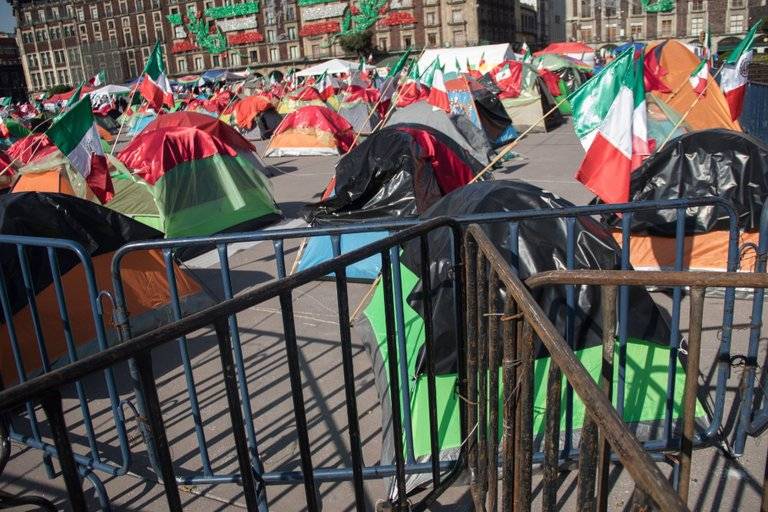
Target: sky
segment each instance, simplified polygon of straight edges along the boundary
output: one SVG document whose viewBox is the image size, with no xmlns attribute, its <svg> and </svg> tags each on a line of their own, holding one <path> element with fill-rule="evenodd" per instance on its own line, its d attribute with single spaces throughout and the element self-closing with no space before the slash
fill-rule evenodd
<svg viewBox="0 0 768 512">
<path fill-rule="evenodd" d="M 16 22 L 13 16 L 12 10 L 10 4 L 5 0 L 0 0 L 0 32 L 12 32 L 15 30 Z"/>
</svg>

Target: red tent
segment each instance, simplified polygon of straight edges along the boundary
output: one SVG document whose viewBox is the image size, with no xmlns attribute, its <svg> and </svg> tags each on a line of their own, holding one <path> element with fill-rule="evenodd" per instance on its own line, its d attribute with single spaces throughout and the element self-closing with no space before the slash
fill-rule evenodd
<svg viewBox="0 0 768 512">
<path fill-rule="evenodd" d="M 348 121 L 342 116 L 330 108 L 318 106 L 305 106 L 285 117 L 279 128 L 275 131 L 265 156 L 337 155 L 346 153 L 350 148 L 354 140 L 354 131 Z"/>
<path fill-rule="evenodd" d="M 546 54 L 558 54 L 562 55 L 571 54 L 583 54 L 585 53 L 590 54 L 595 52 L 595 49 L 582 42 L 559 42 L 557 43 L 552 43 L 542 50 L 534 53 L 535 56 Z"/>
</svg>

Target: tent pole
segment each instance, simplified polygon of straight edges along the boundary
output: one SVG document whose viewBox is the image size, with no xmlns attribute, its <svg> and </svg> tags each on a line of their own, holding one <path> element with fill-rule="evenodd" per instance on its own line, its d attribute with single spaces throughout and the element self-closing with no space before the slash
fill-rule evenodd
<svg viewBox="0 0 768 512">
<path fill-rule="evenodd" d="M 290 271 L 288 275 L 293 275 L 300 262 L 307 243 L 307 237 L 303 237 L 298 249 L 296 257 L 293 263 Z"/>
<path fill-rule="evenodd" d="M 119 140 L 120 135 L 123 129 L 123 127 L 126 121 L 125 110 L 122 115 L 123 119 L 121 123 L 113 145 L 110 152 L 110 156 L 114 156 L 115 149 Z M 134 97 L 138 88 L 138 83 L 133 89 L 129 98 L 126 109 L 131 109 L 131 105 Z M 140 109 L 144 102 L 142 102 L 139 106 Z"/>
<path fill-rule="evenodd" d="M 353 324 L 362 308 L 374 292 L 376 287 L 381 280 L 381 275 L 379 275 L 374 281 L 355 309 L 350 317 L 350 324 Z"/>
</svg>

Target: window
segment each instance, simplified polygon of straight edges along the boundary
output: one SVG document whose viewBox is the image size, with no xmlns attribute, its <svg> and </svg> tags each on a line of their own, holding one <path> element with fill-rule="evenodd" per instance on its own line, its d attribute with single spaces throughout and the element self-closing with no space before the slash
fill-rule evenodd
<svg viewBox="0 0 768 512">
<path fill-rule="evenodd" d="M 27 55 L 27 60 L 28 68 L 33 69 L 37 69 L 38 65 L 36 54 L 31 54 Z"/>
<path fill-rule="evenodd" d="M 113 30 L 115 29 L 114 20 L 110 20 L 112 19 L 108 20 L 107 21 L 107 27 L 109 30 Z"/>
<path fill-rule="evenodd" d="M 630 33 L 632 38 L 637 39 L 642 39 L 643 37 L 643 27 L 642 23 L 632 23 L 630 26 Z"/>
<path fill-rule="evenodd" d="M 61 65 L 65 64 L 65 54 L 63 50 L 58 50 L 54 51 L 55 59 L 57 65 Z"/>
<path fill-rule="evenodd" d="M 145 25 L 146 23 L 146 19 L 144 14 L 139 14 L 137 17 L 137 23 L 140 25 Z"/>
<path fill-rule="evenodd" d="M 41 21 L 45 21 L 46 19 L 44 10 L 41 9 L 37 11 L 38 15 L 38 19 Z"/>
<path fill-rule="evenodd" d="M 290 46 L 289 49 L 289 58 L 292 60 L 296 60 L 300 58 L 299 47 L 297 46 Z"/>
<path fill-rule="evenodd" d="M 124 32 L 123 32 L 125 44 L 125 46 L 133 46 L 133 36 L 131 30 L 130 25 L 124 27 Z"/>
<path fill-rule="evenodd" d="M 239 52 L 238 51 L 234 51 L 229 54 L 229 62 L 230 66 L 239 66 L 242 64 L 241 61 L 241 57 Z"/>
<path fill-rule="evenodd" d="M 427 34 L 427 41 L 429 46 L 437 46 L 437 33 L 433 32 L 431 32 Z"/>
<path fill-rule="evenodd" d="M 581 0 L 581 17 L 585 17 L 587 18 L 592 17 L 592 4 L 591 0 Z"/>
<path fill-rule="evenodd" d="M 381 51 L 387 51 L 387 38 L 383 37 L 378 39 L 378 46 Z"/>
<path fill-rule="evenodd" d="M 592 31 L 592 27 L 591 25 L 589 26 L 582 26 L 581 29 L 581 40 L 586 42 L 588 41 L 592 41 L 593 39 Z"/>
<path fill-rule="evenodd" d="M 294 6 L 286 6 L 285 9 L 285 20 L 289 22 L 295 21 L 296 19 L 295 9 Z"/>
<path fill-rule="evenodd" d="M 92 5 L 91 7 L 90 5 L 90 13 L 91 19 L 98 19 L 98 8 L 96 5 Z"/>
<path fill-rule="evenodd" d="M 295 25 L 287 28 L 287 38 L 290 40 L 296 40 L 297 38 L 297 33 Z"/>
<path fill-rule="evenodd" d="M 63 27 L 64 31 L 64 37 L 71 37 L 75 35 L 74 29 L 74 25 L 66 25 Z"/>
<path fill-rule="evenodd" d="M 451 12 L 451 22 L 454 23 L 459 23 L 463 22 L 463 11 L 460 9 L 453 9 Z"/>
<path fill-rule="evenodd" d="M 34 73 L 31 75 L 34 86 L 37 90 L 41 88 L 40 76 L 38 73 Z"/>
<path fill-rule="evenodd" d="M 22 39 L 24 43 L 32 43 L 34 39 L 33 32 L 23 32 L 22 35 Z"/>
<path fill-rule="evenodd" d="M 41 60 L 43 67 L 45 67 L 49 66 L 50 62 L 49 60 L 49 56 L 48 52 L 42 52 L 41 55 Z"/>
<path fill-rule="evenodd" d="M 272 62 L 276 62 L 280 60 L 279 52 L 279 48 L 270 48 L 269 51 L 269 60 Z"/>
<path fill-rule="evenodd" d="M 84 21 L 84 10 L 82 7 L 78 7 L 77 10 L 77 17 L 80 22 Z"/>
<path fill-rule="evenodd" d="M 630 0 L 631 4 L 631 14 L 634 15 L 642 15 L 643 11 L 642 4 L 640 0 Z"/>
<path fill-rule="evenodd" d="M 108 17 L 106 18 L 112 17 L 113 13 L 112 10 L 112 6 L 111 2 L 104 3 L 104 7 L 105 17 Z"/>
<path fill-rule="evenodd" d="M 127 0 L 119 0 L 119 9 L 121 14 L 123 14 L 127 13 Z"/>
<path fill-rule="evenodd" d="M 70 5 L 66 5 L 65 7 L 66 15 L 68 18 L 72 18 L 73 16 L 73 7 Z"/>
<path fill-rule="evenodd" d="M 150 49 L 149 47 L 145 47 L 143 48 L 142 49 L 142 56 L 144 61 L 146 61 L 148 59 L 150 51 Z"/>
<path fill-rule="evenodd" d="M 744 23 L 744 14 L 739 14 L 737 15 L 731 15 L 730 18 L 729 28 L 729 32 L 733 33 L 737 33 L 743 31 Z"/>
<path fill-rule="evenodd" d="M 704 0 L 691 0 L 691 10 L 694 11 L 700 11 L 704 10 Z"/>
<path fill-rule="evenodd" d="M 617 38 L 617 27 L 615 23 L 611 24 L 607 24 L 606 27 L 606 40 L 609 41 L 615 41 Z"/>
<path fill-rule="evenodd" d="M 212 58 L 212 65 L 215 69 L 216 68 L 220 66 L 220 59 L 218 55 L 213 55 Z"/>
<path fill-rule="evenodd" d="M 736 8 L 740 8 L 744 7 L 744 0 L 731 0 L 731 7 Z"/>
<path fill-rule="evenodd" d="M 202 56 L 197 56 L 194 58 L 195 70 L 197 71 L 201 71 L 204 69 L 204 65 L 203 58 Z"/>
<path fill-rule="evenodd" d="M 404 48 L 408 48 L 412 46 L 412 37 L 410 36 L 404 36 L 403 41 L 403 46 Z"/>
<path fill-rule="evenodd" d="M 276 30 L 267 30 L 266 33 L 267 42 L 276 42 L 275 31 Z"/>
<path fill-rule="evenodd" d="M 61 34 L 60 29 L 59 27 L 53 27 L 49 29 L 50 40 L 57 40 L 61 38 Z"/>
<path fill-rule="evenodd" d="M 436 13 L 434 12 L 427 12 L 425 15 L 425 24 L 428 26 L 432 26 L 436 25 Z"/>
<path fill-rule="evenodd" d="M 135 8 L 136 12 L 140 12 L 144 10 L 144 4 L 143 0 L 134 0 Z"/>
<path fill-rule="evenodd" d="M 693 36 L 699 36 L 704 30 L 704 18 L 692 18 L 690 25 L 690 30 L 689 34 Z"/>
<path fill-rule="evenodd" d="M 466 43 L 466 39 L 465 32 L 464 30 L 455 30 L 457 31 L 453 31 L 453 41 L 455 46 L 463 47 Z"/>
<path fill-rule="evenodd" d="M 32 24 L 33 22 L 32 13 L 28 11 L 26 12 L 25 13 L 25 19 L 27 24 Z"/>
<path fill-rule="evenodd" d="M 162 20 L 162 16 L 161 12 L 157 11 L 154 11 L 152 14 L 154 23 L 155 22 L 161 22 Z"/>
<path fill-rule="evenodd" d="M 187 61 L 185 57 L 178 57 L 176 63 L 177 71 L 180 72 L 187 72 Z"/>
<path fill-rule="evenodd" d="M 162 41 L 163 39 L 163 32 L 162 25 L 160 24 L 155 24 L 154 28 L 155 32 L 155 37 L 156 41 Z"/>
<path fill-rule="evenodd" d="M 81 35 L 85 36 L 87 33 L 87 29 L 85 25 L 80 25 L 79 27 Z"/>
<path fill-rule="evenodd" d="M 58 7 L 54 6 L 55 7 L 51 7 L 52 17 L 54 20 L 59 19 L 59 11 Z"/>
<path fill-rule="evenodd" d="M 320 46 L 318 45 L 312 45 L 312 54 L 313 58 L 317 58 L 320 57 Z"/>
<path fill-rule="evenodd" d="M 153 9 L 160 9 L 160 0 L 151 0 L 151 4 Z"/>
<path fill-rule="evenodd" d="M 66 77 L 64 70 L 59 70 L 58 73 L 58 83 L 63 84 L 67 82 Z"/>
<path fill-rule="evenodd" d="M 661 36 L 664 37 L 671 37 L 672 35 L 672 20 L 670 19 L 663 19 L 665 20 L 661 20 Z"/>
<path fill-rule="evenodd" d="M 43 74 L 45 75 L 46 83 L 50 86 L 55 85 L 55 83 L 53 71 L 47 71 Z"/>
<path fill-rule="evenodd" d="M 604 3 L 603 9 L 603 13 L 604 17 L 615 17 L 616 15 L 616 4 L 609 0 Z"/>
<path fill-rule="evenodd" d="M 204 3 L 204 7 L 206 10 L 211 8 L 214 7 L 214 2 L 211 0 L 206 0 Z"/>
<path fill-rule="evenodd" d="M 265 13 L 265 24 L 268 25 L 272 25 L 276 23 L 275 15 L 274 11 L 268 9 Z"/>
</svg>

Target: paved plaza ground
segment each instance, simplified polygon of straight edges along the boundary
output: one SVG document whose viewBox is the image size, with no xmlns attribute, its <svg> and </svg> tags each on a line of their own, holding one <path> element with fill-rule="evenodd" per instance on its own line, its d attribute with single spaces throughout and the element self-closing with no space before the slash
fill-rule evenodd
<svg viewBox="0 0 768 512">
<path fill-rule="evenodd" d="M 334 284 L 330 282 L 314 282 L 295 291 L 294 302 L 314 467 L 349 465 L 349 447 Z M 299 470 L 299 457 L 282 332 L 281 308 L 276 300 L 244 311 L 238 318 L 259 449 L 267 470 Z M 695 451 L 690 509 L 694 510 L 758 510 L 766 453 L 764 437 L 748 442 L 746 455 L 734 461 L 716 447 Z M 586 204 L 592 196 L 572 177 L 584 153 L 569 125 L 549 133 L 533 134 L 518 146 L 521 157 L 495 173 L 496 179 L 521 179 L 552 191 L 577 204 Z M 189 337 L 188 345 L 192 358 L 210 459 L 216 473 L 235 472 L 237 467 L 215 338 L 209 330 Z M 199 472 L 201 465 L 178 349 L 174 342 L 156 351 L 154 359 L 159 391 L 177 474 Z M 265 159 L 275 195 L 286 218 L 282 226 L 297 227 L 305 225 L 298 219 L 301 206 L 317 200 L 332 175 L 336 158 L 326 157 Z M 126 423 L 133 450 L 131 475 L 120 477 L 101 475 L 116 510 L 161 511 L 167 508 L 161 486 L 149 481 L 148 459 L 130 413 Z M 13 456 L 0 479 L 0 489 L 12 493 L 39 494 L 53 499 L 63 510 L 68 505 L 62 478 L 48 479 L 39 452 L 14 444 Z M 359 336 L 352 332 L 359 416 L 366 464 L 376 464 L 380 453 L 380 411 L 370 363 Z M 233 255 L 230 264 L 236 293 L 273 279 L 276 267 L 271 243 L 260 243 Z M 182 499 L 186 509 L 213 512 L 245 507 L 244 498 L 236 484 L 182 487 Z M 96 426 L 106 459 L 119 461 L 111 416 L 99 375 L 86 382 Z M 707 298 L 701 380 L 706 388 L 713 385 L 717 330 L 722 316 L 722 300 Z M 324 511 L 353 510 L 353 493 L 351 484 L 323 483 L 320 487 Z M 272 511 L 302 510 L 305 506 L 302 486 L 269 486 L 268 491 Z M 466 486 L 458 486 L 442 497 L 432 510 L 466 510 L 471 508 Z M 82 420 L 71 392 L 65 403 L 75 449 L 84 451 Z M 611 509 L 624 510 L 632 488 L 618 469 L 613 470 L 616 483 L 611 494 Z M 192 269 L 215 297 L 221 297 L 218 268 L 204 262 Z M 727 425 L 735 420 L 731 404 L 738 391 L 742 371 L 735 366 L 728 382 Z M 373 480 L 366 483 L 368 509 L 387 495 L 384 481 Z M 575 481 L 572 475 L 564 477 L 561 492 L 563 510 L 575 507 Z M 132 394 L 125 367 L 117 367 L 120 395 L 127 400 Z M 735 325 L 742 327 L 749 324 L 749 302 L 738 301 Z M 368 289 L 367 284 L 350 284 L 350 305 L 358 305 Z M 732 353 L 745 353 L 747 330 L 736 329 Z M 293 240 L 286 245 L 289 263 L 294 259 L 298 243 Z M 667 295 L 653 294 L 662 307 L 670 307 Z M 91 483 L 84 484 L 89 501 L 94 499 Z"/>
</svg>

